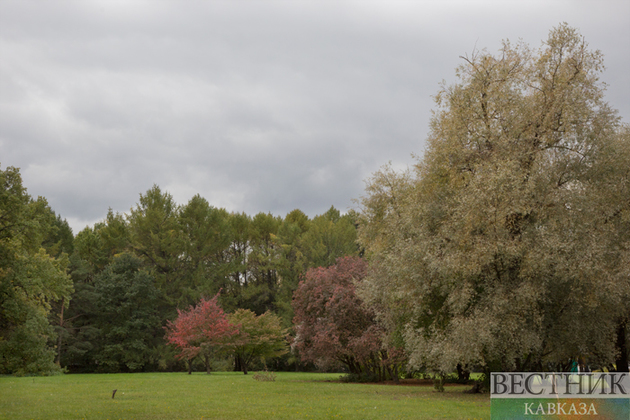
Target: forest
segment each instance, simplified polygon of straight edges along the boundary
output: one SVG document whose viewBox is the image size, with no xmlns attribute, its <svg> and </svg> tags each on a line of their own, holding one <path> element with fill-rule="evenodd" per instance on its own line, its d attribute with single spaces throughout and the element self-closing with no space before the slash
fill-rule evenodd
<svg viewBox="0 0 630 420">
<path fill-rule="evenodd" d="M 293 315 L 291 299 L 301 277 L 309 268 L 333 265 L 338 257 L 359 255 L 353 214 L 343 215 L 334 208 L 311 219 L 298 209 L 283 218 L 263 213 L 251 216 L 213 207 L 202 197 L 196 195 L 185 205 L 176 204 L 170 194 L 155 186 L 140 196 L 139 204 L 126 215 L 109 211 L 104 220 L 73 235 L 66 221 L 54 213 L 43 198 L 32 199 L 21 184 L 20 170 L 10 167 L 1 172 L 3 188 L 2 254 L 3 259 L 1 369 L 3 373 L 32 373 L 59 366 L 71 372 L 115 372 L 184 369 L 184 364 L 175 358 L 176 350 L 166 345 L 164 327 L 183 310 L 217 294 L 224 311 L 248 310 L 257 315 L 274 313 L 284 329 L 291 327 Z M 44 270 L 48 277 L 39 276 Z"/>
</svg>

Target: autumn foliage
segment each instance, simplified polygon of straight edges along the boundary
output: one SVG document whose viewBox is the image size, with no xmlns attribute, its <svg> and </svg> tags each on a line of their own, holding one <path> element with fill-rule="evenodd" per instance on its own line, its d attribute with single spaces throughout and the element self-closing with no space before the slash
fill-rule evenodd
<svg viewBox="0 0 630 420">
<path fill-rule="evenodd" d="M 329 365 L 336 361 L 345 365 L 351 374 L 370 376 L 376 380 L 383 380 L 388 374 L 396 380 L 398 364 L 392 365 L 389 353 L 382 342 L 383 332 L 375 320 L 375 313 L 355 294 L 355 283 L 360 281 L 366 276 L 368 263 L 357 257 L 345 257 L 337 260 L 337 264 L 326 268 L 320 267 L 309 270 L 293 295 L 294 323 L 296 330 L 296 337 L 293 343 L 294 348 L 298 351 L 303 361 L 313 362 L 321 366 Z"/>
<path fill-rule="evenodd" d="M 179 358 L 190 360 L 201 354 L 207 358 L 213 347 L 218 345 L 228 338 L 238 333 L 238 327 L 230 323 L 225 313 L 218 303 L 218 294 L 211 299 L 207 300 L 202 298 L 198 304 L 187 311 L 178 311 L 178 318 L 174 321 L 168 321 L 166 328 L 167 332 L 166 336 L 168 343 L 175 345 L 180 349 Z"/>
<path fill-rule="evenodd" d="M 178 318 L 174 321 L 168 321 L 166 338 L 169 344 L 176 346 L 182 351 L 176 357 L 190 361 L 199 355 L 204 359 L 208 373 L 210 372 L 210 360 L 215 353 L 229 354 L 234 357 L 235 368 L 247 374 L 249 364 L 258 359 L 263 360 L 279 356 L 286 353 L 286 332 L 281 325 L 281 319 L 275 314 L 268 312 L 258 316 L 252 311 L 241 309 L 230 315 L 225 313 L 219 304 L 217 295 L 209 300 L 203 299 L 195 306 L 186 311 L 178 311 Z M 189 362 L 189 373 L 191 367 Z"/>
</svg>

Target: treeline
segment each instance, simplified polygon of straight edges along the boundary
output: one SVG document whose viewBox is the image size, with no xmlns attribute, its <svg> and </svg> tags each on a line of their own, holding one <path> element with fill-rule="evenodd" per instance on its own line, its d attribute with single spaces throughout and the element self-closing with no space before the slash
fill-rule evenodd
<svg viewBox="0 0 630 420">
<path fill-rule="evenodd" d="M 31 373 L 54 369 L 51 356 L 54 348 L 55 364 L 72 372 L 124 372 L 154 370 L 181 370 L 186 368 L 183 361 L 176 359 L 177 350 L 166 343 L 164 325 L 178 317 L 178 312 L 220 292 L 220 304 L 227 313 L 245 308 L 258 316 L 268 312 L 278 315 L 286 329 L 291 326 L 293 315 L 291 300 L 301 276 L 308 268 L 333 265 L 338 257 L 358 254 L 354 214 L 341 215 L 333 206 L 324 214 L 311 218 L 297 209 L 283 217 L 262 213 L 251 216 L 214 207 L 198 195 L 182 206 L 175 203 L 171 195 L 155 186 L 140 196 L 138 204 L 125 215 L 109 211 L 103 221 L 84 229 L 74 237 L 66 221 L 55 215 L 43 199 L 33 200 L 22 186 L 18 169 L 8 168 L 2 174 L 3 180 L 9 176 L 18 189 L 2 188 L 3 204 L 1 223 L 3 255 L 0 373 Z M 35 287 L 29 278 L 17 278 L 22 275 L 17 269 L 21 254 L 47 262 L 60 279 L 38 279 L 47 285 Z M 21 307 L 18 296 L 32 297 L 33 315 L 13 313 L 13 307 Z M 40 340 L 37 346 L 23 339 L 29 335 Z M 27 356 L 27 348 L 39 348 L 40 354 Z M 14 223 L 7 215 L 19 212 L 21 219 Z M 28 327 L 36 313 L 39 328 Z M 12 208 L 20 200 L 24 202 L 23 209 Z M 298 362 L 288 356 L 281 363 Z M 18 262 L 6 261 L 11 253 Z M 33 218 L 34 211 L 40 211 L 41 217 Z"/>
</svg>

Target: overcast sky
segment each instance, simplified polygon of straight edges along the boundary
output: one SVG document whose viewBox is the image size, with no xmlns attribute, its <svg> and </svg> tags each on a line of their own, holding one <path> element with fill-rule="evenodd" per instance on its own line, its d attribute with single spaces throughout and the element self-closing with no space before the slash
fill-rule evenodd
<svg viewBox="0 0 630 420">
<path fill-rule="evenodd" d="M 628 123 L 630 117 L 630 1 L 503 0 L 499 1 L 238 1 L 0 1 L 0 165 L 20 167 L 24 184 L 32 196 L 45 196 L 54 210 L 69 222 L 75 232 L 104 218 L 108 209 L 126 213 L 154 183 L 172 194 L 181 205 L 198 193 L 215 206 L 250 214 L 268 212 L 282 216 L 297 207 L 313 217 L 332 206 L 346 212 L 363 193 L 366 179 L 388 161 L 402 169 L 414 163 L 411 153 L 422 154 L 435 94 L 441 81 L 456 82 L 454 68 L 476 47 L 496 51 L 502 39 L 522 40 L 538 48 L 551 28 L 564 21 L 579 29 L 592 48 L 603 51 L 607 68 L 601 79 L 609 85 L 607 99 Z"/>
</svg>

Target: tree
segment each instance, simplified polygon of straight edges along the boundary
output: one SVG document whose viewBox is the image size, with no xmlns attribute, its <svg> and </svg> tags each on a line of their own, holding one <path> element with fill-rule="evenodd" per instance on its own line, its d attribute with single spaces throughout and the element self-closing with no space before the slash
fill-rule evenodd
<svg viewBox="0 0 630 420">
<path fill-rule="evenodd" d="M 630 202 L 627 190 L 616 184 L 627 185 L 629 160 L 619 157 L 622 148 L 627 149 L 627 140 L 621 140 L 617 116 L 603 100 L 603 88 L 597 79 L 603 63 L 600 51 L 591 52 L 576 30 L 563 25 L 553 30 L 541 50 L 535 53 L 522 43 L 515 46 L 505 41 L 498 58 L 484 51 L 472 54 L 457 71 L 461 83 L 443 87 L 435 98 L 439 108 L 432 119 L 428 149 L 413 173 L 398 174 L 386 169 L 375 175 L 362 202 L 359 238 L 373 267 L 360 295 L 377 309 L 389 330 L 403 336 L 412 368 L 426 367 L 442 373 L 453 371 L 459 365 L 481 364 L 488 370 L 562 369 L 567 360 L 586 356 L 592 364 L 606 365 L 614 360 L 616 331 L 621 319 L 627 319 L 630 286 L 627 269 L 622 262 L 628 261 L 627 213 Z M 616 193 L 612 209 L 603 204 Z"/>
<path fill-rule="evenodd" d="M 280 259 L 275 239 L 282 220 L 270 214 L 258 213 L 251 220 L 249 235 L 249 251 L 247 257 L 248 283 L 241 293 L 241 307 L 250 309 L 256 313 L 261 314 L 274 309 L 274 304 L 278 289 L 278 270 Z"/>
<path fill-rule="evenodd" d="M 158 288 L 162 293 L 167 305 L 166 314 L 182 299 L 180 287 L 182 259 L 180 258 L 184 250 L 184 240 L 178 224 L 179 208 L 170 194 L 162 192 L 159 186 L 155 185 L 140 197 L 140 201 L 128 216 L 130 245 L 134 253 L 143 259 L 150 268 L 156 279 Z"/>
<path fill-rule="evenodd" d="M 287 214 L 284 221 L 279 225 L 277 235 L 273 238 L 275 243 L 276 264 L 279 282 L 274 308 L 279 311 L 285 321 L 286 325 L 290 325 L 293 315 L 291 304 L 292 296 L 298 285 L 300 279 L 309 268 L 320 267 L 327 267 L 335 264 L 337 258 L 358 255 L 358 247 L 356 241 L 356 228 L 351 215 L 342 215 L 332 206 L 326 213 L 317 216 L 311 220 L 301 211 L 297 209 Z"/>
<path fill-rule="evenodd" d="M 73 243 L 74 237 L 71 229 L 67 221 L 60 216 L 62 215 L 56 215 L 54 211 L 50 209 L 52 223 L 50 226 L 49 230 L 42 243 L 42 247 L 46 250 L 47 254 L 55 258 L 59 257 L 63 252 L 67 255 L 71 255 L 73 251 Z"/>
<path fill-rule="evenodd" d="M 226 343 L 226 347 L 231 350 L 234 355 L 235 365 L 235 369 L 242 370 L 244 374 L 248 374 L 248 367 L 254 360 L 259 359 L 265 360 L 283 355 L 287 352 L 286 330 L 282 329 L 281 319 L 270 311 L 258 316 L 253 312 L 247 309 L 239 309 L 228 316 L 229 321 L 238 328 L 238 333 L 229 339 Z"/>
<path fill-rule="evenodd" d="M 127 251 L 130 245 L 130 239 L 129 226 L 125 219 L 123 214 L 115 213 L 109 208 L 106 217 L 104 221 L 96 224 L 94 228 L 101 240 L 103 249 L 110 260 L 116 255 L 120 254 Z"/>
<path fill-rule="evenodd" d="M 141 261 L 132 255 L 125 253 L 116 257 L 112 263 L 96 276 L 94 283 L 94 291 L 96 298 L 93 309 L 94 319 L 94 326 L 99 331 L 95 356 L 99 371 L 111 372 L 128 371 L 140 371 L 155 364 L 155 350 L 162 335 L 158 306 L 159 293 L 154 285 L 154 279 L 145 271 L 141 269 Z"/>
<path fill-rule="evenodd" d="M 284 325 L 288 327 L 292 326 L 293 312 L 291 304 L 294 291 L 296 290 L 301 277 L 308 266 L 308 261 L 304 253 L 302 245 L 302 236 L 310 228 L 310 221 L 306 215 L 300 209 L 295 209 L 286 215 L 284 220 L 279 227 L 277 235 L 273 238 L 275 243 L 278 256 L 278 291 L 274 305 L 278 314 L 282 317 Z"/>
<path fill-rule="evenodd" d="M 609 313 L 608 324 L 614 324 L 614 364 L 609 364 L 609 369 L 627 373 L 630 362 L 630 295 L 629 291 L 630 271 L 630 126 L 623 124 L 609 143 L 603 145 L 596 162 L 589 169 L 588 177 L 591 182 L 585 183 L 585 197 L 592 198 L 588 205 L 580 205 L 581 221 L 590 228 L 584 232 L 589 236 L 582 239 L 587 245 L 586 251 L 594 263 L 588 267 L 592 276 L 600 279 L 605 284 L 603 291 L 617 308 Z M 584 261 L 580 261 L 584 267 Z"/>
<path fill-rule="evenodd" d="M 180 349 L 179 358 L 189 360 L 189 375 L 191 371 L 192 361 L 197 355 L 203 357 L 208 375 L 210 371 L 210 359 L 216 347 L 239 332 L 237 327 L 231 324 L 223 310 L 218 303 L 218 294 L 209 300 L 202 298 L 196 306 L 192 306 L 186 311 L 178 310 L 178 317 L 173 321 L 168 321 L 166 328 L 166 338 L 169 344 L 173 345 Z"/>
<path fill-rule="evenodd" d="M 6 170 L 0 172 L 0 374 L 18 374 L 49 373 L 58 369 L 53 362 L 55 352 L 50 345 L 54 338 L 54 331 L 48 320 L 52 302 L 65 301 L 66 305 L 72 292 L 72 283 L 66 273 L 68 261 L 66 254 L 60 254 L 58 259 L 48 255 L 42 246 L 44 240 L 52 230 L 55 218 L 45 199 L 41 197 L 34 201 L 26 192 L 18 169 L 9 166 Z"/>
<path fill-rule="evenodd" d="M 388 358 L 382 340 L 383 332 L 376 323 L 375 314 L 355 293 L 355 283 L 360 283 L 367 274 L 367 262 L 357 257 L 346 257 L 337 259 L 337 264 L 327 268 L 321 267 L 308 270 L 294 294 L 293 306 L 295 314 L 294 320 L 296 335 L 293 345 L 299 352 L 303 361 L 313 362 L 321 366 L 329 366 L 336 361 L 345 365 L 351 373 L 356 375 L 367 374 L 378 380 L 385 379 L 385 363 Z M 398 376 L 389 371 L 394 380 Z"/>
<path fill-rule="evenodd" d="M 327 212 L 314 218 L 309 227 L 302 237 L 302 244 L 303 252 L 306 256 L 309 262 L 309 267 L 327 267 L 335 264 L 337 258 L 348 256 L 354 256 L 358 255 L 358 247 L 356 242 L 357 236 L 357 232 L 353 222 L 348 215 L 341 216 L 339 211 L 332 206 Z"/>
<path fill-rule="evenodd" d="M 74 289 L 69 307 L 57 311 L 58 320 L 55 326 L 58 337 L 58 363 L 65 368 L 72 372 L 92 372 L 98 369 L 96 365 L 98 346 L 102 339 L 97 319 L 99 314 L 96 310 L 100 296 L 95 288 L 95 278 L 109 265 L 114 262 L 115 257 L 128 251 L 129 241 L 128 227 L 123 216 L 109 209 L 104 220 L 96 223 L 93 227 L 86 227 L 77 234 L 73 242 L 73 252 L 70 256 L 69 272 L 73 281 Z"/>
<path fill-rule="evenodd" d="M 198 301 L 201 295 L 213 295 L 223 288 L 229 288 L 227 281 L 231 267 L 225 256 L 231 242 L 231 234 L 228 222 L 229 214 L 223 209 L 214 208 L 202 197 L 195 195 L 180 211 L 178 221 L 182 235 L 184 247 L 181 257 L 183 274 L 179 285 L 180 291 L 184 296 L 182 300 L 187 305 Z"/>
</svg>

